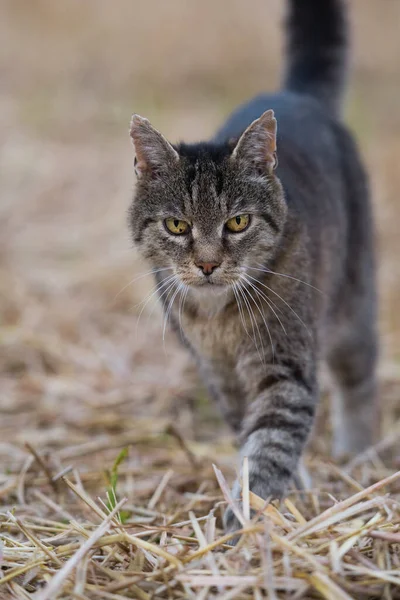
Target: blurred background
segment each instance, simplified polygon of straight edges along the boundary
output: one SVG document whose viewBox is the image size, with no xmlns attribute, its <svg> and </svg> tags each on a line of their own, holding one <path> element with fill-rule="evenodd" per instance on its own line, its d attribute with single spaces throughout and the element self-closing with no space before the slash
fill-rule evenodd
<svg viewBox="0 0 400 600">
<path fill-rule="evenodd" d="M 283 62 L 282 18 L 285 3 L 280 0 L 167 0 L 118 0 L 71 0 L 62 3 L 51 0 L 3 0 L 1 4 L 0 105 L 0 366 L 1 387 L 0 460 L 11 465 L 24 456 L 23 441 L 58 450 L 59 460 L 84 454 L 73 449 L 95 442 L 97 450 L 124 443 L 139 424 L 147 431 L 160 431 L 172 416 L 188 436 L 196 435 L 197 422 L 220 423 L 199 388 L 192 365 L 171 334 L 162 345 L 162 318 L 157 307 L 144 310 L 138 323 L 143 301 L 153 286 L 149 276 L 129 282 L 149 270 L 132 251 L 125 218 L 133 187 L 133 153 L 127 132 L 132 111 L 146 116 L 172 141 L 206 139 L 236 105 L 261 91 L 277 87 Z M 396 0 L 351 0 L 353 63 L 345 119 L 357 136 L 371 176 L 379 252 L 380 318 L 382 349 L 381 374 L 385 432 L 400 416 L 400 258 L 400 108 L 400 3 Z M 325 449 L 325 437 L 316 444 Z"/>
</svg>

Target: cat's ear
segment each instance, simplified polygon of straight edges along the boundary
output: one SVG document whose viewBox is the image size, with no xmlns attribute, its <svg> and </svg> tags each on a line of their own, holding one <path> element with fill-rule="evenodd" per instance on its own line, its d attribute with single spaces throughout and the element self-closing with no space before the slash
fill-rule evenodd
<svg viewBox="0 0 400 600">
<path fill-rule="evenodd" d="M 135 149 L 135 169 L 138 179 L 147 174 L 154 174 L 159 171 L 167 169 L 170 165 L 179 161 L 179 155 L 163 135 L 154 128 L 147 119 L 135 114 L 132 117 L 130 125 L 130 136 Z"/>
<path fill-rule="evenodd" d="M 261 117 L 251 123 L 241 136 L 234 149 L 232 154 L 232 158 L 243 162 L 243 164 L 252 165 L 263 171 L 271 172 L 277 166 L 276 147 L 277 122 L 274 116 L 273 110 L 269 110 L 263 113 Z"/>
</svg>

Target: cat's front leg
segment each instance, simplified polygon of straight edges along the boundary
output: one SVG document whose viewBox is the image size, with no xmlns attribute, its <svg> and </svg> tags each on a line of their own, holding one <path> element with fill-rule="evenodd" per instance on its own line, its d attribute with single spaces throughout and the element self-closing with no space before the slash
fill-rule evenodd
<svg viewBox="0 0 400 600">
<path fill-rule="evenodd" d="M 280 365 L 272 365 L 259 383 L 259 393 L 248 406 L 241 433 L 240 465 L 247 456 L 249 467 L 249 489 L 264 499 L 280 499 L 285 494 L 288 484 L 295 474 L 304 447 L 313 424 L 317 395 L 317 388 L 314 370 L 307 361 L 300 364 L 291 359 Z M 240 525 L 229 506 L 225 515 L 225 526 L 228 531 L 236 530 Z M 241 499 L 241 487 L 238 480 L 233 485 L 233 498 L 240 503 Z"/>
<path fill-rule="evenodd" d="M 243 400 L 244 394 L 240 382 L 237 377 L 233 366 L 226 359 L 222 360 L 214 359 L 213 362 L 203 359 L 199 366 L 202 379 L 205 383 L 210 395 L 216 402 L 225 420 L 235 433 L 239 433 L 243 422 L 244 414 L 244 404 Z"/>
</svg>

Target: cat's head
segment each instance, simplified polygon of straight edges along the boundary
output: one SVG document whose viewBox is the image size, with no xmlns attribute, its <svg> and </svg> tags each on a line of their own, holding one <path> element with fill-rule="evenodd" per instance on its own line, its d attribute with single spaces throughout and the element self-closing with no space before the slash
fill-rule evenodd
<svg viewBox="0 0 400 600">
<path fill-rule="evenodd" d="M 137 115 L 132 117 L 130 134 L 136 151 L 135 165 L 137 183 L 130 213 L 130 225 L 136 246 L 155 268 L 171 268 L 180 283 L 198 290 L 221 291 L 240 279 L 249 267 L 255 267 L 272 256 L 283 229 L 286 215 L 286 206 L 281 185 L 274 172 L 276 157 L 276 121 L 271 109 L 250 125 L 237 141 L 224 145 L 208 143 L 172 146 L 147 120 Z"/>
</svg>

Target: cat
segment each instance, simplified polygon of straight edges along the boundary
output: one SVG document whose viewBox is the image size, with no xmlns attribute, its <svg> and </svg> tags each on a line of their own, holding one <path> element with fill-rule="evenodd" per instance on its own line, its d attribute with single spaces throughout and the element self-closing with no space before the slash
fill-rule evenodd
<svg viewBox="0 0 400 600">
<path fill-rule="evenodd" d="M 324 359 L 334 380 L 333 407 L 333 454 L 359 452 L 372 442 L 375 418 L 377 344 L 375 272 L 373 223 L 367 179 L 355 142 L 341 119 L 348 64 L 348 31 L 346 7 L 342 0 L 289 0 L 287 24 L 287 62 L 281 92 L 259 96 L 237 109 L 210 142 L 171 145 L 146 119 L 134 114 L 129 132 L 134 145 L 137 183 L 128 218 L 135 245 L 153 267 L 160 297 L 169 320 L 195 358 L 202 380 L 241 442 L 240 459 L 248 457 L 250 489 L 264 499 L 282 499 L 297 470 L 313 424 L 319 393 L 317 366 Z M 224 517 L 227 531 L 240 527 L 229 506 Z M 239 481 L 233 484 L 233 497 L 240 499 Z"/>
</svg>

